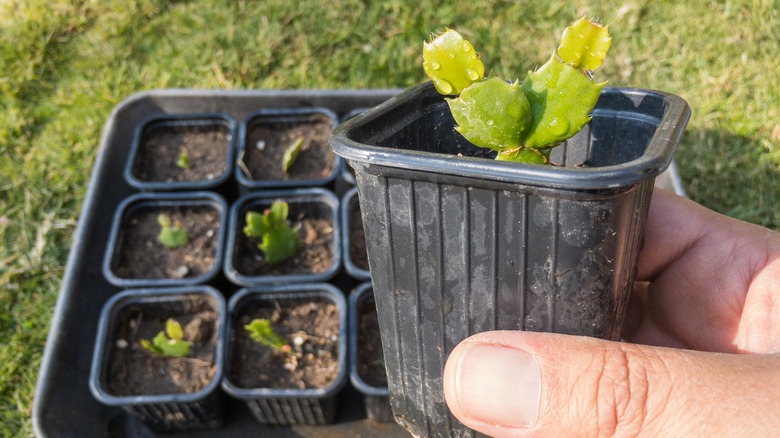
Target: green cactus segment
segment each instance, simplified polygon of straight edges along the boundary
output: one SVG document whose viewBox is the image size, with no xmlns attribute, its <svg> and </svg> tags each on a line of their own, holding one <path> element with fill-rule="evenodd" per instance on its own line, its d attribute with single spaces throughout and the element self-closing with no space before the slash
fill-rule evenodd
<svg viewBox="0 0 780 438">
<path fill-rule="evenodd" d="M 290 347 L 286 339 L 274 331 L 269 320 L 267 319 L 254 319 L 248 324 L 244 326 L 244 328 L 252 339 L 262 345 L 281 351 L 289 351 Z"/>
<path fill-rule="evenodd" d="M 435 38 L 429 43 L 424 43 L 423 52 L 423 65 L 425 73 L 433 82 L 438 92 L 444 95 L 458 95 L 464 89 L 483 78 L 484 74 L 484 66 L 472 45 L 457 32 L 448 28 L 444 33 Z"/>
<path fill-rule="evenodd" d="M 282 161 L 282 169 L 285 173 L 289 173 L 290 168 L 292 167 L 301 153 L 304 140 L 302 136 L 294 140 L 285 150 L 283 154 Z"/>
<path fill-rule="evenodd" d="M 576 68 L 588 71 L 596 70 L 602 63 L 611 45 L 611 38 L 609 34 L 608 26 L 604 26 L 589 20 L 583 17 L 565 29 L 562 35 L 560 44 L 557 50 L 558 55 L 562 61 Z"/>
<path fill-rule="evenodd" d="M 498 78 L 492 77 L 476 83 L 463 90 L 458 98 L 446 99 L 457 125 L 455 129 L 459 132 L 468 140 L 475 145 L 499 151 L 505 149 L 516 149 L 522 145 L 531 123 L 531 109 L 527 100 L 517 81 L 510 84 Z"/>
<path fill-rule="evenodd" d="M 554 56 L 535 72 L 530 72 L 521 87 L 530 103 L 533 121 L 524 145 L 530 148 L 552 148 L 579 132 L 590 119 L 590 112 L 596 104 L 601 90 L 607 82 L 595 84 L 589 76 L 580 70 L 560 61 Z"/>
<path fill-rule="evenodd" d="M 157 221 L 161 228 L 157 238 L 159 243 L 160 243 L 167 248 L 174 249 L 186 246 L 188 242 L 188 232 L 179 220 L 172 224 L 170 217 L 164 214 L 161 214 L 157 216 Z"/>
<path fill-rule="evenodd" d="M 262 214 L 252 211 L 246 213 L 246 224 L 242 232 L 248 237 L 262 237 L 261 243 L 257 246 L 264 254 L 265 262 L 270 265 L 274 265 L 291 257 L 302 246 L 302 242 L 298 235 L 298 228 L 292 229 L 287 222 L 289 206 L 286 202 L 278 200 L 273 203 L 271 207 Z"/>
<path fill-rule="evenodd" d="M 186 153 L 182 151 L 178 156 L 176 163 L 175 163 L 178 168 L 183 169 L 189 169 L 190 167 L 190 161 L 189 157 Z"/>
<path fill-rule="evenodd" d="M 159 332 L 151 342 L 146 339 L 141 340 L 142 347 L 158 356 L 173 357 L 183 357 L 189 354 L 191 344 L 183 339 L 183 330 L 180 324 L 173 319 L 167 319 L 165 327 L 165 332 Z"/>
</svg>

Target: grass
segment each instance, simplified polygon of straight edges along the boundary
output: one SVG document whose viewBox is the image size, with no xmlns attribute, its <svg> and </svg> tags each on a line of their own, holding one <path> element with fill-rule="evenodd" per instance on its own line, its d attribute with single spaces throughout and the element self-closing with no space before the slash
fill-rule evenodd
<svg viewBox="0 0 780 438">
<path fill-rule="evenodd" d="M 776 229 L 780 228 L 780 75 L 775 58 L 780 49 L 780 9 L 775 1 L 690 2 L 656 1 L 471 1 L 459 9 L 425 0 L 368 2 L 351 0 L 289 2 L 285 0 L 251 1 L 57 0 L 0 0 L 0 273 L 0 303 L 10 311 L 0 313 L 0 436 L 32 436 L 31 415 L 32 397 L 50 320 L 102 127 L 112 108 L 130 95 L 144 89 L 173 87 L 231 89 L 408 87 L 424 80 L 420 63 L 421 41 L 432 31 L 451 25 L 466 35 L 482 54 L 486 65 L 501 77 L 519 77 L 547 59 L 562 27 L 581 15 L 600 15 L 614 34 L 613 49 L 600 76 L 614 85 L 659 89 L 683 96 L 693 108 L 693 117 L 677 158 L 691 198 L 717 211 Z"/>
</svg>

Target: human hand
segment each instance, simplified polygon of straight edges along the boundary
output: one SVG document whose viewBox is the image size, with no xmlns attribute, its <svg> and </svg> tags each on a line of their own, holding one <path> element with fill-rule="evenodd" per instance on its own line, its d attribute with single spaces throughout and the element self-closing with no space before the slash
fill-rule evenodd
<svg viewBox="0 0 780 438">
<path fill-rule="evenodd" d="M 444 373 L 444 392 L 450 410 L 468 427 L 496 437 L 549 436 L 768 436 L 778 434 L 780 425 L 780 234 L 723 216 L 669 193 L 656 189 L 652 200 L 645 231 L 645 245 L 639 257 L 638 280 L 647 284 L 635 290 L 626 324 L 625 339 L 633 343 L 605 341 L 591 338 L 544 333 L 501 331 L 480 333 L 463 341 L 449 356 Z"/>
</svg>

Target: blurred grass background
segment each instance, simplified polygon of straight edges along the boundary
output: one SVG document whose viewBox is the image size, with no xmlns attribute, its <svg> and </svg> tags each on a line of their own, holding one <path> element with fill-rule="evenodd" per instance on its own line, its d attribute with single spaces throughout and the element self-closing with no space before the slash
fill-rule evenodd
<svg viewBox="0 0 780 438">
<path fill-rule="evenodd" d="M 484 1 L 446 4 L 424 0 L 241 1 L 79 0 L 0 0 L 0 303 L 6 310 L 0 312 L 0 436 L 32 436 L 31 413 L 34 387 L 54 305 L 103 126 L 113 107 L 134 93 L 155 88 L 261 89 L 266 88 L 364 88 L 407 87 L 422 82 L 421 43 L 430 33 L 448 26 L 461 31 L 480 52 L 488 69 L 505 78 L 524 77 L 526 71 L 546 62 L 564 27 L 577 17 L 599 15 L 610 27 L 614 38 L 611 52 L 599 76 L 614 85 L 657 89 L 680 95 L 690 103 L 694 114 L 676 157 L 690 197 L 719 212 L 779 230 L 780 226 L 780 71 L 776 62 L 780 47 L 780 4 L 777 0 L 733 1 Z"/>
</svg>

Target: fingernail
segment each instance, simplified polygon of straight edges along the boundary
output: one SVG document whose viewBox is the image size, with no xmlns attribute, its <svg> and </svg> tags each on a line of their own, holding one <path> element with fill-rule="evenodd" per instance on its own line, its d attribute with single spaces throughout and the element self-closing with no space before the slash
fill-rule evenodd
<svg viewBox="0 0 780 438">
<path fill-rule="evenodd" d="M 541 385 L 539 365 L 528 353 L 513 348 L 484 344 L 475 344 L 463 353 L 456 367 L 455 388 L 459 405 L 463 414 L 477 421 L 507 427 L 529 427 L 536 421 L 539 411 Z"/>
</svg>

